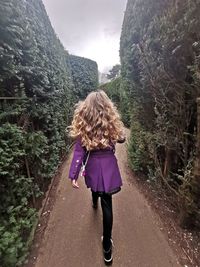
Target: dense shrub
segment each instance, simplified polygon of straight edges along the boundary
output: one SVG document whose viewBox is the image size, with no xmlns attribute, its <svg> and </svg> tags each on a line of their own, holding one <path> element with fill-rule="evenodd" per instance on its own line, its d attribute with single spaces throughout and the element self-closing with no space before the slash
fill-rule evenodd
<svg viewBox="0 0 200 267">
<path fill-rule="evenodd" d="M 97 89 L 98 83 L 98 70 L 97 63 L 89 59 L 72 55 L 70 55 L 69 59 L 72 73 L 73 81 L 75 88 L 75 93 L 76 99 L 84 99 L 87 94 L 92 91 Z"/>
<path fill-rule="evenodd" d="M 77 99 L 74 95 L 75 89 L 83 96 L 87 94 L 86 86 L 80 88 L 77 83 L 74 87 L 69 56 L 58 39 L 51 25 L 41 0 L 1 0 L 0 9 L 0 97 L 4 98 L 0 100 L 0 216 L 0 266 L 7 267 L 19 266 L 27 252 L 27 242 L 31 230 L 37 219 L 36 204 L 37 198 L 44 193 L 62 157 L 66 152 L 70 141 L 65 137 L 65 128 L 69 124 L 74 104 Z M 92 75 L 85 70 L 85 64 L 79 73 L 83 80 L 90 80 Z M 97 80 L 94 69 L 92 79 Z M 96 62 L 91 65 L 96 68 Z"/>
<path fill-rule="evenodd" d="M 121 65 L 122 89 L 129 97 L 130 109 L 132 116 L 132 123 L 137 122 L 140 128 L 141 135 L 136 138 L 135 125 L 132 129 L 131 144 L 129 148 L 129 153 L 135 157 L 130 159 L 134 169 L 145 165 L 143 154 L 147 153 L 148 155 L 145 159 L 147 166 L 153 162 L 154 175 L 158 181 L 160 180 L 178 197 L 180 210 L 185 212 L 185 218 L 190 216 L 190 221 L 197 217 L 200 218 L 198 209 L 199 205 L 196 200 L 197 194 L 200 194 L 200 188 L 193 179 L 193 164 L 189 164 L 195 155 L 196 133 L 197 124 L 196 99 L 200 94 L 200 79 L 199 75 L 200 57 L 200 36 L 199 32 L 200 24 L 200 1 L 184 0 L 179 1 L 167 0 L 158 1 L 154 0 L 128 0 L 122 29 L 120 49 Z M 143 138 L 143 133 L 148 136 L 153 137 L 151 142 L 146 143 L 146 138 Z M 188 173 L 191 173 L 189 180 Z"/>
<path fill-rule="evenodd" d="M 128 127 L 130 126 L 131 115 L 130 106 L 130 102 L 126 91 L 124 89 L 123 91 L 122 81 L 120 77 L 115 79 L 105 84 L 102 84 L 99 88 L 105 91 L 111 100 L 115 103 L 121 114 L 121 117 L 125 125 Z"/>
<path fill-rule="evenodd" d="M 153 165 L 152 157 L 154 150 L 153 152 L 153 147 L 151 147 L 152 142 L 153 144 L 153 138 L 154 138 L 150 132 L 145 132 L 140 125 L 139 122 L 135 121 L 136 122 L 132 122 L 131 131 L 131 135 L 129 140 L 128 153 L 129 164 L 134 171 L 144 173 L 148 175 L 151 174 L 154 166 Z"/>
</svg>

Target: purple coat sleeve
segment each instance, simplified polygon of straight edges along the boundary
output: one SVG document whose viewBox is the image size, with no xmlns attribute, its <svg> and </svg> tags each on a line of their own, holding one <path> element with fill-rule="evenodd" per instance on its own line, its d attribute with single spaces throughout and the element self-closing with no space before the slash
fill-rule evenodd
<svg viewBox="0 0 200 267">
<path fill-rule="evenodd" d="M 73 179 L 77 180 L 78 178 L 82 163 L 83 160 L 86 154 L 86 150 L 82 147 L 80 138 L 79 137 L 76 141 L 74 148 L 72 161 L 70 167 L 69 172 L 69 176 L 68 174 L 69 179 L 73 180 Z"/>
</svg>

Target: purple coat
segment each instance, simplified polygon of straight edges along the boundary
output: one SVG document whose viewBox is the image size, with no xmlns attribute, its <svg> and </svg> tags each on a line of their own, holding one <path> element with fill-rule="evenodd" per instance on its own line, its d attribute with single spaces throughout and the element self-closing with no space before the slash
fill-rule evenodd
<svg viewBox="0 0 200 267">
<path fill-rule="evenodd" d="M 97 191 L 109 192 L 121 186 L 122 185 L 122 181 L 118 165 L 117 160 L 115 156 L 115 147 L 113 144 L 113 147 L 104 149 L 96 150 L 91 151 L 88 160 L 85 171 L 86 172 L 85 179 L 86 186 L 96 192 Z M 74 149 L 73 158 L 70 166 L 69 175 L 69 179 L 73 179 L 77 180 L 79 175 L 80 170 L 82 165 L 82 161 L 85 161 L 87 154 L 86 148 L 82 146 L 80 138 L 79 137 L 76 141 Z"/>
</svg>

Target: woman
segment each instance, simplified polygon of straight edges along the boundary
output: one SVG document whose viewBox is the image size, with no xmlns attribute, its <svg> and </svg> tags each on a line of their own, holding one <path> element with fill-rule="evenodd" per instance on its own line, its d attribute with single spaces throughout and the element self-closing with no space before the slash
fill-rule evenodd
<svg viewBox="0 0 200 267">
<path fill-rule="evenodd" d="M 103 215 L 103 234 L 102 239 L 104 258 L 105 263 L 112 263 L 112 227 L 113 223 L 112 200 L 112 195 L 120 191 L 122 185 L 122 181 L 115 154 L 115 145 L 117 142 L 121 143 L 125 142 L 124 127 L 116 108 L 104 91 L 100 90 L 101 91 L 92 92 L 87 96 L 85 100 L 78 103 L 75 110 L 72 123 L 70 127 L 70 136 L 76 139 L 73 157 L 69 172 L 69 177 L 74 188 L 79 188 L 77 180 L 82 166 L 82 174 L 85 178 L 86 186 L 91 189 L 92 194 L 93 208 L 96 210 L 99 196 L 101 199 L 101 204 Z"/>
</svg>

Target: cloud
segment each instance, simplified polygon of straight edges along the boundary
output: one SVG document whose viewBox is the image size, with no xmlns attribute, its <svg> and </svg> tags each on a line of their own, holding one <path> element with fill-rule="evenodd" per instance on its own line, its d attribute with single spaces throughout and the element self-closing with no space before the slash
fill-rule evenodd
<svg viewBox="0 0 200 267">
<path fill-rule="evenodd" d="M 90 58 L 97 61 L 100 71 L 103 71 L 108 68 L 119 62 L 119 44 L 121 29 L 126 2 L 126 0 L 49 0 L 43 0 L 43 1 L 52 24 L 58 36 L 65 47 L 70 53 Z"/>
</svg>

